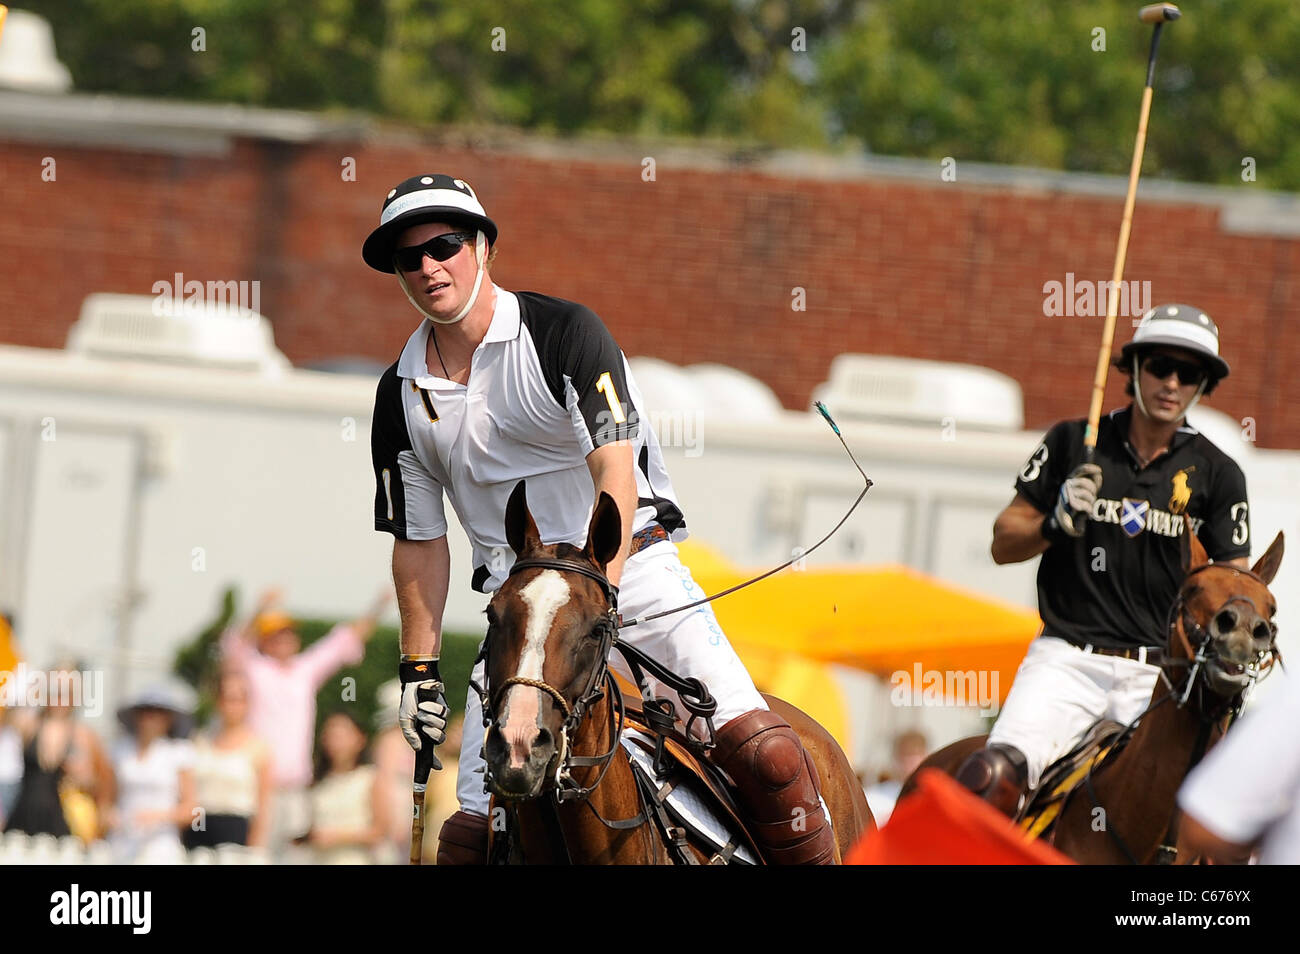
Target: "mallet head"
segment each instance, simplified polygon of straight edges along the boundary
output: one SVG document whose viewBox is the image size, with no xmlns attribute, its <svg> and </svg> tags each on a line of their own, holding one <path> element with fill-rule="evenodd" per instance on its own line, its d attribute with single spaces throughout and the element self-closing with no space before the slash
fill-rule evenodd
<svg viewBox="0 0 1300 954">
<path fill-rule="evenodd" d="M 1141 22 L 1151 24 L 1156 24 L 1176 20 L 1181 16 L 1181 11 L 1174 3 L 1157 3 L 1143 7 L 1138 14 Z"/>
</svg>

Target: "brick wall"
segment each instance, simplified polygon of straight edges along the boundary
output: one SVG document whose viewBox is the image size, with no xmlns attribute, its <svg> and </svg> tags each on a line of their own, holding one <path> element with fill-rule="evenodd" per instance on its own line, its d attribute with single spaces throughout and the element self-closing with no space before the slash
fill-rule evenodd
<svg viewBox="0 0 1300 954">
<path fill-rule="evenodd" d="M 388 188 L 417 171 L 450 171 L 472 182 L 501 229 L 495 279 L 506 288 L 537 290 L 585 302 L 603 316 L 626 351 L 684 364 L 707 361 L 730 364 L 767 381 L 789 407 L 804 407 L 838 352 L 873 352 L 972 363 L 1007 372 L 1024 387 L 1028 427 L 1085 414 L 1102 319 L 1043 316 L 1045 281 L 1109 278 L 1122 201 L 1114 197 L 887 178 L 832 181 L 658 164 L 656 182 L 642 181 L 639 153 L 622 162 L 562 159 L 379 139 L 290 145 L 239 139 L 228 157 L 206 157 L 0 142 L 0 342 L 61 348 L 85 295 L 99 290 L 143 294 L 178 271 L 195 280 L 261 280 L 261 308 L 274 322 L 278 344 L 295 363 L 351 353 L 391 361 L 418 319 L 389 278 L 365 268 L 358 252 Z M 1214 206 L 1143 199 L 1138 204 L 1126 278 L 1151 281 L 1153 302 L 1186 300 L 1217 318 L 1234 372 L 1211 403 L 1237 418 L 1254 417 L 1261 446 L 1300 448 L 1300 415 L 1285 411 L 1300 398 L 1300 376 L 1286 369 L 1300 363 L 1300 240 L 1225 233 Z M 48 154 L 57 160 L 57 181 L 41 181 L 41 160 Z M 356 158 L 357 182 L 342 181 L 342 157 Z M 1112 375 L 1107 406 L 1123 401 L 1121 379 Z M 790 310 L 794 287 L 806 289 L 807 311 Z M 1131 322 L 1120 319 L 1117 342 L 1131 335 Z"/>
</svg>

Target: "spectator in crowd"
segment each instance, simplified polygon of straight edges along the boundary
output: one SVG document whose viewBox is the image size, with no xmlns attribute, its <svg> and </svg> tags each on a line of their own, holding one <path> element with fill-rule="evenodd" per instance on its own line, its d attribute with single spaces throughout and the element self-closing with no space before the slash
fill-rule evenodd
<svg viewBox="0 0 1300 954">
<path fill-rule="evenodd" d="M 22 755 L 23 744 L 21 734 L 15 725 L 12 711 L 0 703 L 0 831 L 4 828 L 5 822 L 17 796 L 23 772 Z M 0 681 L 12 677 L 19 658 L 12 637 L 11 620 L 7 612 L 0 611 Z"/>
<path fill-rule="evenodd" d="M 891 768 L 876 784 L 865 787 L 864 791 L 877 826 L 883 826 L 891 815 L 903 784 L 925 758 L 928 748 L 925 735 L 918 730 L 913 729 L 899 733 L 894 740 Z"/>
<path fill-rule="evenodd" d="M 216 699 L 217 717 L 211 730 L 197 737 L 194 746 L 194 773 L 197 804 L 202 811 L 203 825 L 186 827 L 183 838 L 186 848 L 211 847 L 227 844 L 264 848 L 267 842 L 272 779 L 270 748 L 253 732 L 248 720 L 250 691 L 248 677 L 242 671 L 232 669 L 222 672 L 218 680 Z"/>
<path fill-rule="evenodd" d="M 268 844 L 273 860 L 284 861 L 293 854 L 289 846 L 303 837 L 310 823 L 306 790 L 312 779 L 312 749 L 317 693 L 326 681 L 341 668 L 362 661 L 365 644 L 374 631 L 376 620 L 392 593 L 387 591 L 368 614 L 352 623 L 338 625 L 304 651 L 293 619 L 275 608 L 280 602 L 280 593 L 273 589 L 263 595 L 253 617 L 222 635 L 221 646 L 226 667 L 242 670 L 249 679 L 249 726 L 270 748 L 273 787 Z"/>
<path fill-rule="evenodd" d="M 310 793 L 312 822 L 309 839 L 318 864 L 373 864 L 388 830 L 387 808 L 384 804 L 375 766 L 369 763 L 366 732 L 351 712 L 336 711 L 326 718 L 321 729 L 314 784 Z"/>
<path fill-rule="evenodd" d="M 0 705 L 0 830 L 3 830 L 18 794 L 23 774 L 23 742 L 21 734 L 15 723 L 13 710 Z"/>
<path fill-rule="evenodd" d="M 51 666 L 48 681 L 50 693 L 47 704 L 33 711 L 15 711 L 11 718 L 18 734 L 22 761 L 21 783 L 6 822 L 6 829 L 31 834 L 76 835 L 86 843 L 102 835 L 114 796 L 114 780 L 111 765 L 97 734 L 79 716 L 72 687 L 83 667 L 77 664 Z"/>
<path fill-rule="evenodd" d="M 1193 853 L 1207 856 L 1220 863 L 1244 863 L 1257 853 L 1259 864 L 1300 864 L 1300 736 L 1295 729 L 1300 722 L 1300 693 L 1290 680 L 1243 718 L 1187 777 L 1179 794 L 1179 804 L 1185 815 L 1178 843 Z"/>
<path fill-rule="evenodd" d="M 119 710 L 118 717 L 128 734 L 115 748 L 114 765 L 119 791 L 111 840 L 115 862 L 125 864 L 178 864 L 185 859 L 179 831 L 196 820 L 193 769 L 193 748 L 187 737 L 192 727 L 193 700 L 188 688 L 164 682 L 141 693 L 133 702 Z"/>
</svg>

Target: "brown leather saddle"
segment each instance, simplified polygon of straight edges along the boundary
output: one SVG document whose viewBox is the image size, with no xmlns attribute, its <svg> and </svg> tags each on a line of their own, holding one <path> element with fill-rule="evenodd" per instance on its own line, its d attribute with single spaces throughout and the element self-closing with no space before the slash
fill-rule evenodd
<svg viewBox="0 0 1300 954">
<path fill-rule="evenodd" d="M 1018 815 L 1016 821 L 1029 838 L 1046 838 L 1050 843 L 1054 837 L 1054 824 L 1071 797 L 1086 781 L 1090 773 L 1094 773 L 1121 751 L 1129 738 L 1124 725 L 1110 720 L 1101 720 L 1088 731 L 1076 746 L 1050 766 L 1044 773 L 1037 788 Z"/>
<path fill-rule="evenodd" d="M 623 746 L 640 784 L 647 814 L 655 818 L 660 826 L 680 829 L 677 833 L 665 832 L 666 838 L 684 838 L 708 858 L 710 864 L 763 864 L 762 856 L 737 805 L 728 777 L 707 759 L 697 755 L 697 746 L 688 742 L 679 720 L 671 734 L 656 732 L 645 717 L 640 698 L 624 693 L 626 714 L 622 738 Z"/>
</svg>

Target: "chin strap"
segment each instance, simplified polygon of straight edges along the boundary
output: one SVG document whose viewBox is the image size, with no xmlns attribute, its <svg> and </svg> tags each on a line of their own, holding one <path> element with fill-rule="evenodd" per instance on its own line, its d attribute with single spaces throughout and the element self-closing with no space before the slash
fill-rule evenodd
<svg viewBox="0 0 1300 954">
<path fill-rule="evenodd" d="M 1150 419 L 1150 415 L 1145 407 L 1141 393 L 1139 356 L 1135 353 L 1132 359 L 1133 387 L 1135 402 L 1144 417 Z M 1184 418 L 1198 402 L 1205 389 L 1208 379 L 1203 378 L 1195 393 L 1181 413 L 1180 418 Z"/>
<path fill-rule="evenodd" d="M 421 301 L 412 292 L 401 269 L 395 270 L 400 285 L 409 301 L 422 316 L 438 324 L 449 325 L 460 321 L 469 313 L 477 299 L 485 273 L 486 251 L 486 236 L 480 229 L 476 236 L 474 250 L 476 262 L 478 267 L 475 282 L 471 294 L 463 307 L 455 317 L 449 318 L 438 317 L 429 312 Z"/>
</svg>

